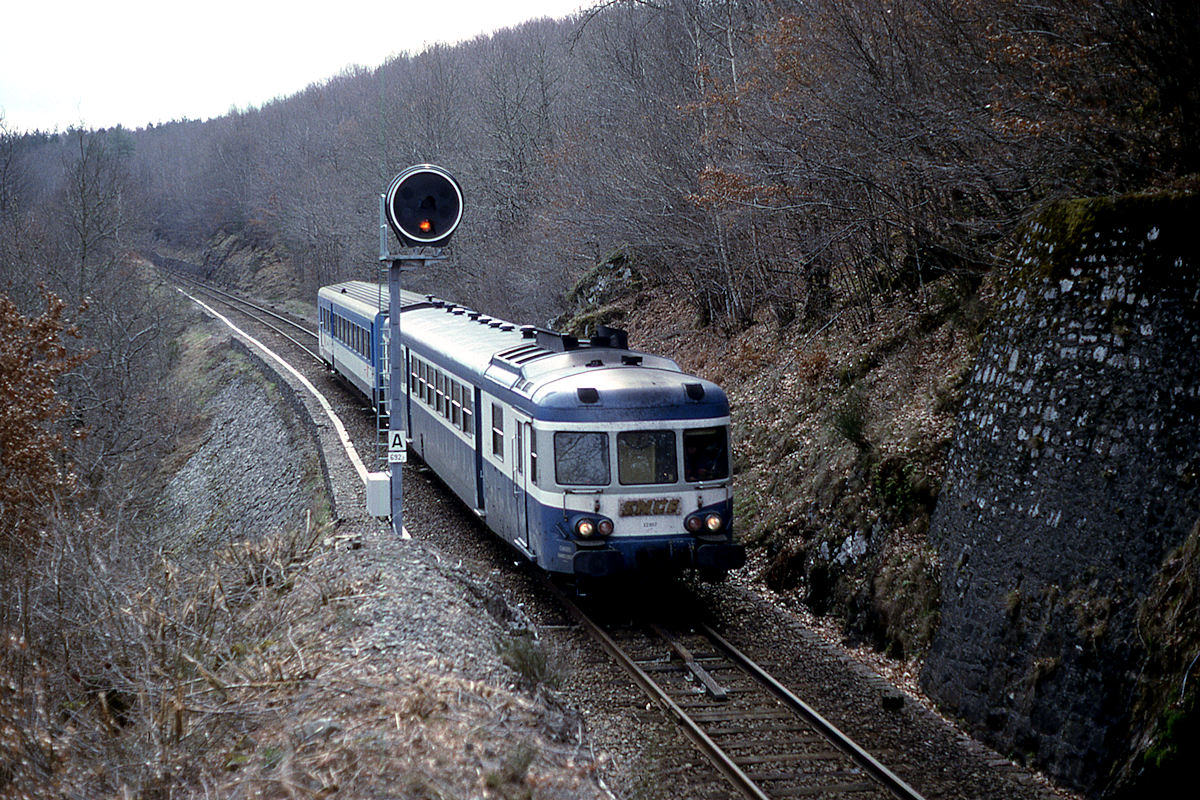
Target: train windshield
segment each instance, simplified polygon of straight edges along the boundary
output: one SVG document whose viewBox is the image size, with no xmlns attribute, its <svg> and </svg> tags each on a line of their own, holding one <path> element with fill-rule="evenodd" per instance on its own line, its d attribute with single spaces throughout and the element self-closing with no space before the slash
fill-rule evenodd
<svg viewBox="0 0 1200 800">
<path fill-rule="evenodd" d="M 684 463 L 685 481 L 690 482 L 726 479 L 729 475 L 729 456 L 727 427 L 718 427 L 684 430 L 683 435 Z"/>
<path fill-rule="evenodd" d="M 608 434 L 601 432 L 558 431 L 554 436 L 555 476 L 557 484 L 566 486 L 581 485 L 608 485 L 610 481 L 609 450 Z"/>
<path fill-rule="evenodd" d="M 617 457 L 619 482 L 624 485 L 675 484 L 678 478 L 675 431 L 667 430 L 650 430 L 646 431 L 625 431 L 617 434 Z"/>
</svg>

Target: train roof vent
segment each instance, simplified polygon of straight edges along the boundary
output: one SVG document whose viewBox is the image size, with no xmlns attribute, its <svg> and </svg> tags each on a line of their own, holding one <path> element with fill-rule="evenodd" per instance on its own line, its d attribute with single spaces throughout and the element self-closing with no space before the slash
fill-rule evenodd
<svg viewBox="0 0 1200 800">
<path fill-rule="evenodd" d="M 622 365 L 629 366 L 637 366 L 642 364 L 643 360 L 643 356 L 633 355 L 621 355 L 621 361 Z"/>
<path fill-rule="evenodd" d="M 551 352 L 533 343 L 525 343 L 502 351 L 497 354 L 498 358 L 519 367 L 524 364 Z"/>
<path fill-rule="evenodd" d="M 531 325 L 525 325 L 520 328 L 523 338 L 528 339 L 532 339 L 536 338 L 537 328 Z"/>
<path fill-rule="evenodd" d="M 705 394 L 705 390 L 702 384 L 698 383 L 685 383 L 684 387 L 687 395 L 690 400 L 698 402 L 704 398 Z"/>
<path fill-rule="evenodd" d="M 593 404 L 598 403 L 599 399 L 598 389 L 590 387 L 579 387 L 577 390 L 577 394 L 581 402 L 587 404 Z"/>
</svg>

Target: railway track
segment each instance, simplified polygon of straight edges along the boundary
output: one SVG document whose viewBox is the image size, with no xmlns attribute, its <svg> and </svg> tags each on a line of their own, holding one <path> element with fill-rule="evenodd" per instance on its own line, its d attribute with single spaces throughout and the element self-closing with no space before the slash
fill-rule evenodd
<svg viewBox="0 0 1200 800">
<path fill-rule="evenodd" d="M 865 800 L 889 798 L 922 799 L 918 793 L 706 624 L 646 623 L 613 625 L 597 622 L 548 580 L 546 585 L 574 620 L 605 649 L 742 795 L 757 800 L 806 797 L 831 797 Z M 232 307 L 289 340 L 319 362 L 321 357 L 295 336 L 316 339 L 316 332 L 263 306 L 173 273 L 171 277 L 187 281 L 197 292 Z"/>
<path fill-rule="evenodd" d="M 598 623 L 557 587 L 550 585 L 550 590 L 569 613 L 623 667 L 651 699 L 666 711 L 695 745 L 744 796 L 758 800 L 805 797 L 833 797 L 860 800 L 891 799 L 920 800 L 922 796 L 706 624 L 645 623 L 612 625 Z"/>
<path fill-rule="evenodd" d="M 216 288 L 176 271 L 160 268 L 170 279 L 187 284 L 197 292 L 226 305 L 255 320 L 257 324 L 264 326 L 293 344 L 317 362 L 321 363 L 320 354 L 315 350 L 318 334 L 314 328 L 296 321 L 269 308 Z"/>
</svg>

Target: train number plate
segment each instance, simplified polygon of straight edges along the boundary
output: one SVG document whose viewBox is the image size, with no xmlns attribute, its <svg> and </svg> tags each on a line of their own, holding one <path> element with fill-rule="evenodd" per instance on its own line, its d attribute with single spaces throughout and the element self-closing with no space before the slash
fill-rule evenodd
<svg viewBox="0 0 1200 800">
<path fill-rule="evenodd" d="M 619 516 L 624 517 L 649 516 L 672 516 L 678 514 L 681 502 L 680 498 L 633 499 L 623 500 L 619 507 Z"/>
</svg>

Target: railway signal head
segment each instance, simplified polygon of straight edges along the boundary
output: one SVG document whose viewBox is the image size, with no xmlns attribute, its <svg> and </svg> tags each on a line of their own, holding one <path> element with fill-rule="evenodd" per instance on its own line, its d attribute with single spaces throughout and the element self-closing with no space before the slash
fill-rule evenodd
<svg viewBox="0 0 1200 800">
<path fill-rule="evenodd" d="M 384 198 L 384 209 L 389 224 L 401 242 L 410 247 L 428 246 L 439 247 L 446 245 L 461 220 L 463 209 L 462 191 L 457 182 L 446 170 L 432 164 L 422 164 L 410 167 L 397 175 L 390 183 Z"/>
</svg>

